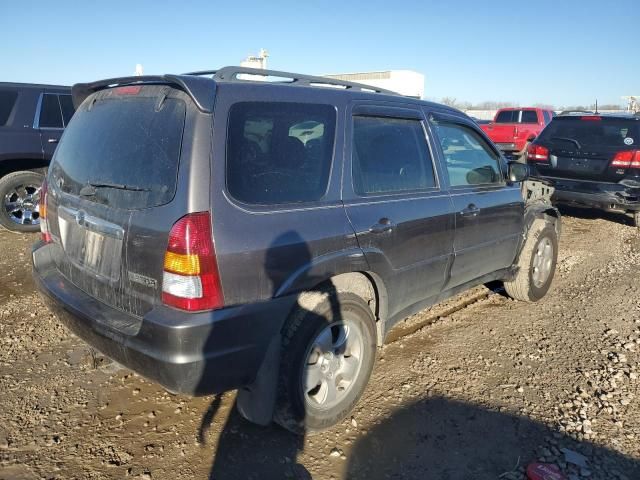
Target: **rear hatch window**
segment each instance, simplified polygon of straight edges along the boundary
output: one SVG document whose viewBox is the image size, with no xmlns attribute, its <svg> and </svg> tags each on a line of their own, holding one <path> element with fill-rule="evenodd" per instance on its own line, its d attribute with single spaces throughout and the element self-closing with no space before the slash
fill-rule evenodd
<svg viewBox="0 0 640 480">
<path fill-rule="evenodd" d="M 542 143 L 584 149 L 585 147 L 594 148 L 602 147 L 607 148 L 615 147 L 621 149 L 640 145 L 639 122 L 631 119 L 599 117 L 587 117 L 556 117 L 543 131 L 538 138 Z"/>
<path fill-rule="evenodd" d="M 615 155 L 626 150 L 640 149 L 640 122 L 631 118 L 588 116 L 562 116 L 555 118 L 541 133 L 535 142 L 549 149 L 549 162 L 537 166 L 539 172 L 544 175 L 575 180 L 617 182 L 627 171 L 611 165 Z"/>
<path fill-rule="evenodd" d="M 186 106 L 183 100 L 167 96 L 169 88 L 160 86 L 132 87 L 110 89 L 96 94 L 83 103 L 73 117 L 56 152 L 52 167 L 52 175 L 62 192 L 116 208 L 139 209 L 162 205 L 169 202 L 175 194 L 177 174 L 184 126 Z"/>
</svg>

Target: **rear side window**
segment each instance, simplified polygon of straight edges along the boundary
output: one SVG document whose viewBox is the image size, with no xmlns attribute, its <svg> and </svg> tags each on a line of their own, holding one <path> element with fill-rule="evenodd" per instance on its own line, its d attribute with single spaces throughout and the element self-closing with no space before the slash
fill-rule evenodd
<svg viewBox="0 0 640 480">
<path fill-rule="evenodd" d="M 577 148 L 592 147 L 615 147 L 623 149 L 627 147 L 637 148 L 640 143 L 640 122 L 635 120 L 618 118 L 603 118 L 599 120 L 584 120 L 580 117 L 556 117 L 543 131 L 539 137 L 539 141 L 551 144 L 559 148 L 564 148 L 570 150 Z"/>
<path fill-rule="evenodd" d="M 443 152 L 451 186 L 480 186 L 501 183 L 502 179 L 499 166 L 499 156 L 475 130 L 464 125 L 455 123 L 434 121 L 435 127 Z"/>
<path fill-rule="evenodd" d="M 538 119 L 537 114 L 535 110 L 506 110 L 499 112 L 496 118 L 496 123 L 538 123 Z"/>
<path fill-rule="evenodd" d="M 71 95 L 59 95 L 59 99 L 64 123 L 65 127 L 68 124 L 72 117 L 75 110 L 73 104 Z"/>
<path fill-rule="evenodd" d="M 13 109 L 17 99 L 18 93 L 14 91 L 0 91 L 0 126 L 6 125 Z"/>
<path fill-rule="evenodd" d="M 432 162 L 422 124 L 417 120 L 364 116 L 354 116 L 352 164 L 354 188 L 358 195 L 369 195 L 402 192 L 432 188 L 436 186 Z"/>
<path fill-rule="evenodd" d="M 240 102 L 231 107 L 229 119 L 227 153 L 227 189 L 232 196 L 243 203 L 260 205 L 308 202 L 317 201 L 323 197 L 327 189 L 333 155 L 336 111 L 331 105 L 278 102 Z"/>
<path fill-rule="evenodd" d="M 64 192 L 82 196 L 89 200 L 119 208 L 134 209 L 161 205 L 170 201 L 175 192 L 186 110 L 186 104 L 181 98 L 163 98 L 166 94 L 166 86 L 143 87 L 144 94 L 113 96 L 109 90 L 99 93 L 97 99 L 85 101 L 75 115 L 56 150 L 51 168 L 54 181 Z"/>
<path fill-rule="evenodd" d="M 543 113 L 544 121 L 545 125 L 549 123 L 550 123 L 552 116 L 551 118 L 551 113 L 547 111 L 544 111 Z"/>
<path fill-rule="evenodd" d="M 525 123 L 533 124 L 538 123 L 538 119 L 536 111 L 532 110 L 523 110 L 522 112 L 521 123 L 527 124 Z"/>
<path fill-rule="evenodd" d="M 54 94 L 43 94 L 39 119 L 39 128 L 63 128 L 63 121 L 60 106 L 58 99 L 58 95 Z"/>
</svg>

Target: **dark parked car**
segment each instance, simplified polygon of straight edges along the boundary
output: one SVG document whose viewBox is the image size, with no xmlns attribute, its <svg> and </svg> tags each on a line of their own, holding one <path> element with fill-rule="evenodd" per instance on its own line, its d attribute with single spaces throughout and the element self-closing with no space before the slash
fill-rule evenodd
<svg viewBox="0 0 640 480">
<path fill-rule="evenodd" d="M 64 128 L 74 113 L 70 87 L 46 85 L 11 83 L 0 83 L 0 225 L 14 231 L 35 231 L 39 230 L 40 212 L 39 205 L 40 189 L 45 173 Z"/>
<path fill-rule="evenodd" d="M 78 109 L 57 150 L 47 178 L 42 238 L 33 248 L 34 278 L 51 306 L 74 332 L 108 356 L 174 391 L 197 395 L 239 388 L 238 408 L 245 417 L 260 424 L 274 420 L 294 431 L 328 428 L 347 415 L 363 392 L 372 371 L 376 350 L 394 324 L 415 312 L 476 285 L 501 279 L 512 297 L 527 301 L 539 300 L 550 288 L 556 263 L 559 214 L 543 197 L 525 204 L 520 189 L 528 168 L 521 164 L 508 164 L 472 119 L 454 109 L 347 82 L 288 73 L 227 67 L 217 72 L 112 79 L 72 87 Z M 237 77 L 248 74 L 289 78 L 290 82 L 258 82 Z"/>
<path fill-rule="evenodd" d="M 546 178 L 554 183 L 555 189 L 553 200 L 558 203 L 575 204 L 601 209 L 628 212 L 633 215 L 635 225 L 640 227 L 640 115 L 621 113 L 617 114 L 568 114 L 555 117 L 528 149 L 528 162 L 539 176 Z"/>
</svg>

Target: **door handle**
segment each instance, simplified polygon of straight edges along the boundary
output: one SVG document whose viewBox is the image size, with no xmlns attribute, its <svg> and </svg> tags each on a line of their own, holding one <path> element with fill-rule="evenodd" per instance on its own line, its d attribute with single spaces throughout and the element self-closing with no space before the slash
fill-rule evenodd
<svg viewBox="0 0 640 480">
<path fill-rule="evenodd" d="M 474 203 L 470 204 L 464 209 L 460 212 L 461 215 L 465 217 L 474 217 L 478 215 L 480 211 L 480 210 Z"/>
<path fill-rule="evenodd" d="M 48 143 L 55 144 L 53 143 L 58 143 L 59 139 L 55 138 L 50 138 L 46 141 L 48 141 Z"/>
<path fill-rule="evenodd" d="M 382 218 L 375 224 L 368 229 L 370 233 L 378 234 L 382 233 L 391 232 L 396 225 L 387 217 Z"/>
</svg>

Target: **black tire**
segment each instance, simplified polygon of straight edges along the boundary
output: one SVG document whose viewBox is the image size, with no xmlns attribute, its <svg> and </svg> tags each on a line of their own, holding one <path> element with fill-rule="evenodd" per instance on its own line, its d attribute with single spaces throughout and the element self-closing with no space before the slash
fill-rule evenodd
<svg viewBox="0 0 640 480">
<path fill-rule="evenodd" d="M 636 212 L 631 212 L 632 214 L 633 222 L 633 226 L 637 228 L 640 228 L 640 211 L 634 211 Z"/>
<path fill-rule="evenodd" d="M 311 433 L 329 428 L 345 418 L 351 411 L 365 390 L 373 368 L 376 352 L 375 318 L 366 302 L 360 297 L 352 293 L 323 291 L 306 293 L 308 302 L 301 298 L 300 306 L 292 313 L 283 330 L 282 351 L 277 398 L 274 420 L 283 427 L 297 434 Z M 363 345 L 359 369 L 352 382 L 337 404 L 324 408 L 315 408 L 307 397 L 303 387 L 305 367 L 314 342 L 321 332 L 336 321 L 344 321 L 359 328 Z"/>
<path fill-rule="evenodd" d="M 33 214 L 33 219 L 29 221 L 24 217 L 20 211 L 9 212 L 10 205 L 15 205 L 16 191 L 22 187 L 26 188 L 25 192 L 29 194 L 29 199 L 37 187 L 38 193 L 44 179 L 44 175 L 31 171 L 20 171 L 8 174 L 0 178 L 0 225 L 11 231 L 22 232 L 35 232 L 39 230 L 39 214 Z M 28 206 L 23 212 L 39 210 L 39 200 L 32 201 L 30 198 Z"/>
<path fill-rule="evenodd" d="M 517 265 L 518 269 L 516 276 L 512 281 L 504 282 L 505 290 L 510 297 L 517 300 L 528 302 L 535 302 L 544 297 L 551 287 L 557 262 L 558 246 L 557 233 L 553 225 L 543 220 L 535 220 L 529 232 L 519 257 Z M 550 244 L 552 248 L 548 275 L 543 279 L 534 280 L 534 262 L 541 248 L 545 247 Z"/>
</svg>

